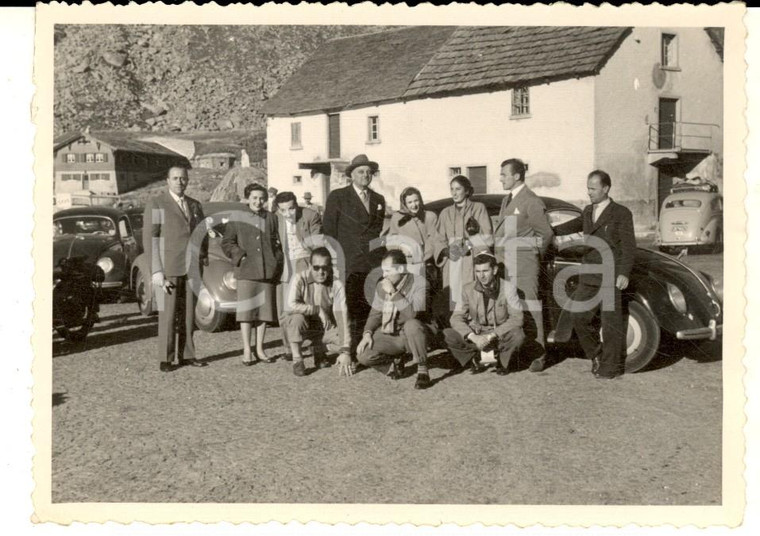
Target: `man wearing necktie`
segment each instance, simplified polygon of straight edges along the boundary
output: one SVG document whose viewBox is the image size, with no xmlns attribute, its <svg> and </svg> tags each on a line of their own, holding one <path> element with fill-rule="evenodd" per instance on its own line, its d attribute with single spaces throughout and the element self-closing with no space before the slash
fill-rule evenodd
<svg viewBox="0 0 760 536">
<path fill-rule="evenodd" d="M 345 274 L 338 275 L 345 278 L 346 294 L 352 337 L 352 353 L 354 353 L 370 310 L 370 306 L 364 292 L 364 283 L 369 272 L 380 263 L 381 250 L 370 252 L 369 245 L 370 241 L 379 237 L 383 227 L 386 203 L 383 196 L 369 188 L 373 178 L 379 167 L 377 163 L 369 160 L 367 156 L 362 154 L 354 158 L 344 171 L 351 181 L 348 186 L 335 190 L 328 196 L 323 217 L 323 226 L 324 234 L 336 240 L 341 246 L 345 262 Z"/>
<path fill-rule="evenodd" d="M 543 304 L 539 299 L 539 274 L 542 260 L 553 239 L 553 231 L 548 219 L 544 202 L 532 191 L 525 184 L 526 165 L 519 159 L 508 159 L 501 163 L 501 180 L 504 190 L 508 192 L 502 203 L 496 230 L 496 252 L 500 262 L 504 263 L 507 277 L 516 285 L 526 312 L 524 328 L 525 334 L 525 342 L 520 350 L 520 354 L 531 358 L 530 371 L 535 372 L 542 371 L 546 365 L 545 342 L 542 309 Z"/>
<path fill-rule="evenodd" d="M 185 194 L 188 183 L 187 169 L 183 167 L 171 167 L 167 173 L 167 190 L 147 203 L 144 214 L 143 241 L 152 271 L 152 284 L 159 311 L 159 342 L 158 351 L 161 371 L 167 372 L 173 370 L 173 362 L 176 356 L 178 366 L 206 366 L 195 360 L 195 350 L 193 338 L 196 297 L 193 287 L 199 287 L 201 281 L 193 281 L 192 277 L 200 278 L 201 268 L 207 264 L 207 238 L 205 232 L 193 236 L 196 226 L 205 224 L 201 203 Z M 198 262 L 197 270 L 190 266 L 191 262 Z M 190 243 L 192 238 L 197 238 L 199 243 Z"/>
<path fill-rule="evenodd" d="M 602 255 L 598 247 L 590 247 L 583 257 L 582 264 L 596 266 L 599 270 L 581 274 L 579 284 L 573 296 L 573 302 L 577 304 L 598 298 L 602 292 L 602 299 L 595 305 L 573 313 L 574 328 L 586 357 L 592 361 L 592 371 L 595 377 L 602 379 L 611 379 L 623 374 L 625 363 L 625 349 L 624 345 L 627 329 L 623 321 L 622 291 L 627 288 L 633 264 L 636 246 L 632 214 L 629 209 L 613 201 L 608 195 L 611 187 L 611 177 L 603 170 L 594 170 L 588 176 L 587 187 L 591 205 L 585 207 L 582 216 L 584 238 L 591 237 L 601 240 L 611 252 L 615 263 L 609 267 L 602 264 Z M 601 337 L 594 323 L 597 316 L 601 316 Z M 614 300 L 604 300 L 604 292 L 611 292 Z"/>
</svg>

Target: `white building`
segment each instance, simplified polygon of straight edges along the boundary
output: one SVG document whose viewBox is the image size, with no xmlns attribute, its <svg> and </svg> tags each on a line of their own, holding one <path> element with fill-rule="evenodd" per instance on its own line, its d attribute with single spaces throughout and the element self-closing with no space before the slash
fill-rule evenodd
<svg viewBox="0 0 760 536">
<path fill-rule="evenodd" d="M 586 205 L 586 175 L 597 167 L 609 171 L 613 180 L 612 196 L 632 208 L 639 229 L 652 227 L 659 204 L 675 176 L 696 175 L 720 181 L 723 119 L 722 30 L 695 28 L 541 27 L 416 27 L 327 41 L 266 104 L 267 124 L 268 182 L 280 190 L 293 190 L 299 198 L 308 190 L 321 205 L 331 189 L 346 183 L 343 168 L 357 154 L 364 153 L 381 165 L 373 185 L 395 209 L 401 189 L 414 184 L 428 201 L 448 196 L 448 179 L 459 172 L 470 177 L 478 192 L 500 192 L 500 162 L 513 156 L 528 162 L 528 184 L 542 195 Z"/>
</svg>

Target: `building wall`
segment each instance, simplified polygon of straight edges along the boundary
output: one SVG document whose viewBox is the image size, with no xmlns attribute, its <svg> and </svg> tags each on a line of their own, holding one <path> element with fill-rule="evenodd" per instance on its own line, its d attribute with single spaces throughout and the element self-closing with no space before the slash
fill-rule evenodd
<svg viewBox="0 0 760 536">
<path fill-rule="evenodd" d="M 657 207 L 657 169 L 647 163 L 649 132 L 648 123 L 656 123 L 659 118 L 659 98 L 679 98 L 677 121 L 700 123 L 714 123 L 722 127 L 710 129 L 713 136 L 713 148 L 719 161 L 722 157 L 723 65 L 708 36 L 702 28 L 634 28 L 602 70 L 599 76 L 595 77 L 595 142 L 596 150 L 594 166 L 609 172 L 613 180 L 612 197 L 623 202 L 633 210 L 636 225 L 639 230 L 651 229 L 656 221 Z M 655 65 L 661 62 L 661 36 L 662 32 L 678 34 L 678 64 L 680 71 L 665 71 L 664 85 L 659 89 L 654 82 Z"/>
<path fill-rule="evenodd" d="M 404 187 L 413 185 L 419 188 L 427 201 L 449 196 L 450 167 L 460 167 L 465 175 L 469 166 L 487 166 L 487 192 L 501 192 L 499 163 L 509 157 L 523 158 L 529 165 L 528 180 L 539 194 L 571 200 L 579 199 L 579 187 L 585 184 L 585 175 L 593 162 L 594 116 L 593 80 L 589 78 L 530 87 L 531 117 L 511 119 L 511 91 L 507 91 L 386 104 L 341 112 L 341 155 L 346 161 L 363 152 L 380 164 L 380 172 L 372 186 L 385 196 L 392 208 L 398 209 L 398 196 Z M 310 179 L 308 170 L 298 170 L 298 163 L 327 159 L 327 115 L 321 114 L 290 118 L 268 118 L 268 182 L 281 190 L 293 190 L 299 198 L 307 190 L 314 194 L 316 203 L 323 204 L 319 186 Z M 301 121 L 302 150 L 290 150 L 291 122 Z M 379 115 L 379 143 L 368 142 L 368 116 Z M 293 176 L 302 176 L 301 184 L 294 184 Z"/>
<path fill-rule="evenodd" d="M 78 192 L 83 189 L 83 184 L 82 176 L 86 174 L 90 177 L 88 190 L 100 193 L 116 193 L 116 186 L 114 170 L 115 163 L 113 152 L 109 146 L 89 139 L 84 139 L 84 144 L 77 141 L 60 149 L 54 155 L 54 193 Z M 74 153 L 77 159 L 84 159 L 86 154 L 104 154 L 106 161 L 101 163 L 81 161 L 74 163 L 65 162 L 66 155 Z M 71 178 L 79 175 L 79 180 Z M 68 180 L 63 180 L 65 175 Z"/>
</svg>

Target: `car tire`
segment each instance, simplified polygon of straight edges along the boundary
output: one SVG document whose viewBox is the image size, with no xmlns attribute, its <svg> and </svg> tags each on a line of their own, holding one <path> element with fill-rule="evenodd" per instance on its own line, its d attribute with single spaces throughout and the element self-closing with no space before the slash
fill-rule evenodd
<svg viewBox="0 0 760 536">
<path fill-rule="evenodd" d="M 135 294 L 140 312 L 143 316 L 150 316 L 155 313 L 154 309 L 152 293 L 152 284 L 150 281 L 146 280 L 142 271 L 138 269 L 135 279 Z"/>
<path fill-rule="evenodd" d="M 630 373 L 639 371 L 646 367 L 656 356 L 660 344 L 661 332 L 655 317 L 645 306 L 635 300 L 628 303 L 626 346 L 625 372 Z"/>
<path fill-rule="evenodd" d="M 81 326 L 74 328 L 70 328 L 63 326 L 56 328 L 58 334 L 67 341 L 76 343 L 84 341 L 92 328 L 97 318 L 95 313 L 88 307 L 86 314 L 86 319 Z"/>
<path fill-rule="evenodd" d="M 195 310 L 195 324 L 201 330 L 207 332 L 212 332 L 219 331 L 225 324 L 227 320 L 227 314 L 217 308 L 216 300 L 204 286 L 199 292 Z"/>
</svg>

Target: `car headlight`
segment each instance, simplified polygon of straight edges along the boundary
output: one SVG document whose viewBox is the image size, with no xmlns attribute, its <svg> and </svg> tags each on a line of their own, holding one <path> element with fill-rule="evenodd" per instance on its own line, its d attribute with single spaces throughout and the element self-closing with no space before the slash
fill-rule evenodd
<svg viewBox="0 0 760 536">
<path fill-rule="evenodd" d="M 685 297 L 682 291 L 678 287 L 671 283 L 667 283 L 668 296 L 672 304 L 677 311 L 683 314 L 687 313 L 687 306 Z"/>
<path fill-rule="evenodd" d="M 114 268 L 114 263 L 112 259 L 108 257 L 103 257 L 97 260 L 97 266 L 101 268 L 106 275 Z"/>
<path fill-rule="evenodd" d="M 233 271 L 227 271 L 223 277 L 223 282 L 226 287 L 232 290 L 237 290 L 237 280 L 235 276 Z"/>
</svg>

